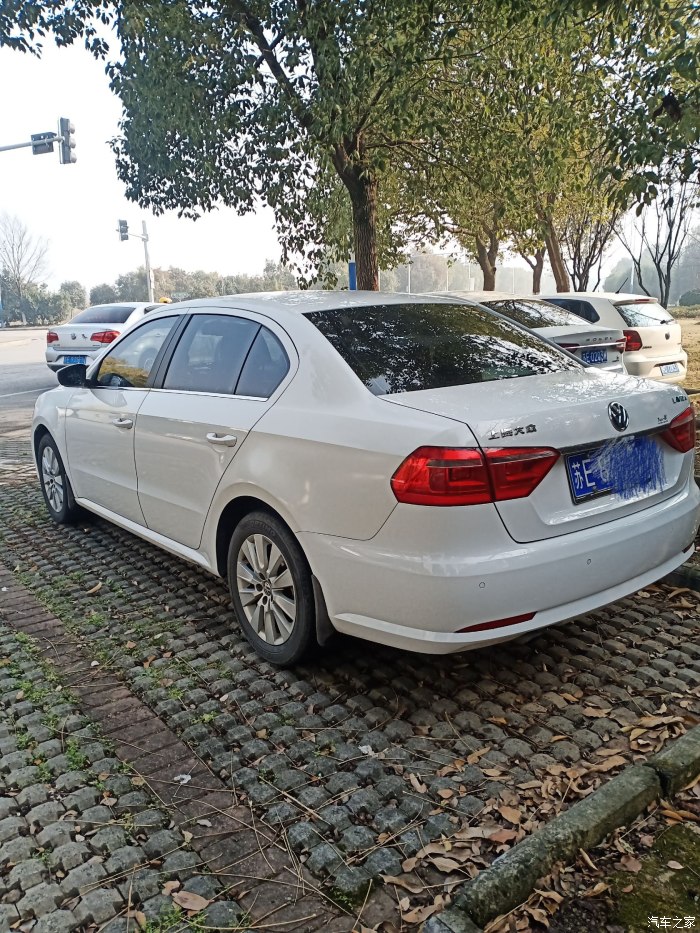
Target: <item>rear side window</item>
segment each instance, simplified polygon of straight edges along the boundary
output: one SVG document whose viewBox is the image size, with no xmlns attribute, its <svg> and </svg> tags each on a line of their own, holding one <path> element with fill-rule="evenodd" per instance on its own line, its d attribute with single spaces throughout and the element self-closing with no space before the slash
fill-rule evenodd
<svg viewBox="0 0 700 933">
<path fill-rule="evenodd" d="M 273 394 L 289 370 L 289 361 L 286 353 L 279 340 L 266 327 L 261 327 L 256 337 L 243 367 L 236 389 L 237 395 L 267 398 Z"/>
<path fill-rule="evenodd" d="M 306 317 L 319 329 L 373 394 L 380 395 L 521 377 L 580 368 L 580 364 L 539 338 L 484 310 L 468 306 L 437 303 L 376 306 L 308 313 Z"/>
<path fill-rule="evenodd" d="M 77 314 L 69 323 L 86 323 L 90 324 L 95 323 L 125 323 L 136 307 L 133 305 L 113 305 L 93 306 Z"/>
<path fill-rule="evenodd" d="M 260 325 L 248 319 L 228 315 L 201 314 L 193 316 L 181 337 L 168 368 L 163 387 L 167 389 L 222 394 L 233 394 L 244 363 L 260 329 Z"/>
<path fill-rule="evenodd" d="M 592 323 L 598 322 L 600 318 L 597 312 L 590 302 L 581 299 L 565 298 L 556 298 L 547 298 L 547 301 L 571 312 L 577 316 Z"/>
<path fill-rule="evenodd" d="M 631 327 L 650 326 L 669 323 L 673 323 L 673 319 L 666 309 L 656 302 L 632 302 L 616 304 L 616 308 L 627 325 Z"/>
<path fill-rule="evenodd" d="M 541 301 L 525 299 L 509 299 L 483 302 L 489 307 L 493 309 L 526 327 L 533 328 L 552 326 L 563 326 L 574 325 L 578 323 L 578 317 L 569 311 Z"/>
</svg>

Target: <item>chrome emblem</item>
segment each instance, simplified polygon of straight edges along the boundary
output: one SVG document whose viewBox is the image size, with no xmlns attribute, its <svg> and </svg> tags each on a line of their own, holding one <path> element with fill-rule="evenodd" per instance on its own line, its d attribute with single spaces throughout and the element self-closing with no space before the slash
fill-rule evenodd
<svg viewBox="0 0 700 933">
<path fill-rule="evenodd" d="M 71 339 L 74 340 L 76 340 L 76 334 L 74 333 L 71 334 Z"/>
<path fill-rule="evenodd" d="M 614 402 L 609 404 L 608 409 L 609 418 L 613 427 L 619 432 L 625 431 L 629 424 L 629 413 L 620 403 Z"/>
</svg>

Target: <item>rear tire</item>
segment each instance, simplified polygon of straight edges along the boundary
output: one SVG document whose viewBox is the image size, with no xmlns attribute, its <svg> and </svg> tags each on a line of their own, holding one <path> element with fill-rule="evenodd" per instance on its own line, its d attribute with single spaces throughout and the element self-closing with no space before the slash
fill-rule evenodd
<svg viewBox="0 0 700 933">
<path fill-rule="evenodd" d="M 310 569 L 302 550 L 293 534 L 279 518 L 267 512 L 253 512 L 244 517 L 235 529 L 230 542 L 227 565 L 228 579 L 233 605 L 245 637 L 265 660 L 281 666 L 294 665 L 316 647 L 315 628 L 315 607 Z"/>
<path fill-rule="evenodd" d="M 79 520 L 85 514 L 83 509 L 77 505 L 62 460 L 55 442 L 51 436 L 47 434 L 40 439 L 37 456 L 41 488 L 47 508 L 52 519 L 59 524 L 68 524 Z"/>
</svg>

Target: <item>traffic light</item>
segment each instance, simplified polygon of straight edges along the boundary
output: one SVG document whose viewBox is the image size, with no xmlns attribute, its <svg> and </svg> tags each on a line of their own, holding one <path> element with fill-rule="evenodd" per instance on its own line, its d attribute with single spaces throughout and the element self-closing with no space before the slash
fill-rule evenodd
<svg viewBox="0 0 700 933">
<path fill-rule="evenodd" d="M 74 151 L 76 145 L 75 138 L 75 127 L 68 118 L 60 118 L 59 123 L 59 136 L 61 137 L 60 148 L 60 160 L 61 164 L 69 164 L 74 163 L 78 160 Z"/>
<path fill-rule="evenodd" d="M 129 236 L 128 231 L 128 225 L 126 220 L 119 219 L 118 222 L 118 229 L 119 237 L 120 241 L 127 241 Z"/>
</svg>

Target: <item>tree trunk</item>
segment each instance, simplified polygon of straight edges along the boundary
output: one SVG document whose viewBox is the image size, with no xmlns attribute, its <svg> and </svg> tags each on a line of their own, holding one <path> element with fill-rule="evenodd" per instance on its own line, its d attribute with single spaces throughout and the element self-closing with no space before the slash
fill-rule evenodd
<svg viewBox="0 0 700 933">
<path fill-rule="evenodd" d="M 562 254 L 558 237 L 551 218 L 547 218 L 544 228 L 544 236 L 547 253 L 555 280 L 556 284 L 557 292 L 569 292 L 571 288 L 569 275 Z"/>
<path fill-rule="evenodd" d="M 478 236 L 475 238 L 476 242 L 476 257 L 483 274 L 483 291 L 495 291 L 496 265 L 496 261 L 498 253 L 498 243 L 494 234 L 490 232 L 488 245 Z"/>
<path fill-rule="evenodd" d="M 362 139 L 346 140 L 335 145 L 332 151 L 333 164 L 350 197 L 353 223 L 353 234 L 358 290 L 379 290 L 379 273 L 377 231 L 378 180 L 362 161 Z M 353 154 L 352 160 L 349 153 Z"/>
<path fill-rule="evenodd" d="M 538 248 L 534 254 L 534 260 L 531 267 L 533 275 L 532 282 L 532 290 L 535 295 L 539 294 L 541 289 L 541 282 L 544 264 L 545 250 L 544 248 Z"/>
<path fill-rule="evenodd" d="M 359 290 L 379 290 L 379 268 L 377 250 L 377 206 L 378 180 L 361 178 L 354 190 L 350 192 L 352 208 L 354 241 L 357 276 L 357 286 Z"/>
</svg>

